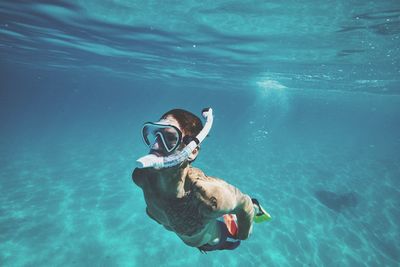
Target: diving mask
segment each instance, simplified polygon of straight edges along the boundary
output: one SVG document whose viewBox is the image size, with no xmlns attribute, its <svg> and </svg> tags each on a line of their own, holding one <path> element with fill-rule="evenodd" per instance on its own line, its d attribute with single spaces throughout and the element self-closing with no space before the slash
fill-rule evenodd
<svg viewBox="0 0 400 267">
<path fill-rule="evenodd" d="M 163 146 L 163 148 L 167 153 L 171 153 L 177 149 L 181 143 L 182 137 L 182 132 L 175 126 L 168 124 L 168 120 L 162 120 L 156 123 L 148 122 L 143 125 L 142 132 L 142 136 L 145 143 L 150 149 L 154 149 L 156 143 Z"/>
</svg>

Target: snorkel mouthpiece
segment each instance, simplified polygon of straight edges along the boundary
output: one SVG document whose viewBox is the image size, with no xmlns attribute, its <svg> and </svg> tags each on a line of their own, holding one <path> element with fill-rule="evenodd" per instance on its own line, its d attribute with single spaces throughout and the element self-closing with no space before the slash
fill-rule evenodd
<svg viewBox="0 0 400 267">
<path fill-rule="evenodd" d="M 157 157 L 156 155 L 150 154 L 139 158 L 136 162 L 136 166 L 139 168 L 150 168 L 148 167 L 161 168 L 158 166 L 163 166 L 163 158 L 161 157 Z"/>
<path fill-rule="evenodd" d="M 199 144 L 203 141 L 210 131 L 213 123 L 213 114 L 211 108 L 206 108 L 202 110 L 202 116 L 207 120 L 203 128 L 193 141 L 190 142 L 183 150 L 179 152 L 166 157 L 159 157 L 153 154 L 146 155 L 140 158 L 136 161 L 136 168 L 154 168 L 158 169 L 172 167 L 177 165 L 181 163 L 188 158 Z"/>
</svg>

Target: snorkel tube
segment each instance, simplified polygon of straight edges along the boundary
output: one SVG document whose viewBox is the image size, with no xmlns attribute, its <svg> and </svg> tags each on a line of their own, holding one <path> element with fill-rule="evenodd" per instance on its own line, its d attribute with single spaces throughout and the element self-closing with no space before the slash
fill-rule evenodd
<svg viewBox="0 0 400 267">
<path fill-rule="evenodd" d="M 202 116 L 207 120 L 203 128 L 197 136 L 181 151 L 172 155 L 164 157 L 159 157 L 153 154 L 146 155 L 140 158 L 136 161 L 136 168 L 154 168 L 158 169 L 172 167 L 177 165 L 181 163 L 185 160 L 189 158 L 189 157 L 198 145 L 203 141 L 210 131 L 213 123 L 213 114 L 211 108 L 206 108 L 202 110 Z"/>
</svg>

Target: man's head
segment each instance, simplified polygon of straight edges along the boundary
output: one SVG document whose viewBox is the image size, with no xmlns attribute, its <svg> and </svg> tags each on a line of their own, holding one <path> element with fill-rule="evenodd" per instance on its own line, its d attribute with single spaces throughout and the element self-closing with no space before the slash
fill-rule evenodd
<svg viewBox="0 0 400 267">
<path fill-rule="evenodd" d="M 164 124 L 170 125 L 177 129 L 180 133 L 180 144 L 177 148 L 178 151 L 182 149 L 199 134 L 203 127 L 201 120 L 197 116 L 190 112 L 182 109 L 174 109 L 167 112 L 161 116 L 160 121 Z M 172 153 L 168 152 L 160 139 L 156 141 L 151 149 L 151 153 L 155 154 L 159 156 L 165 156 Z M 188 160 L 190 162 L 194 161 L 197 156 L 200 147 L 197 147 L 190 156 Z M 173 128 L 164 130 L 167 132 L 162 136 L 166 139 L 168 138 L 169 131 L 175 132 Z M 168 142 L 168 140 L 163 141 Z"/>
<path fill-rule="evenodd" d="M 178 124 L 179 129 L 181 130 L 183 135 L 182 137 L 185 138 L 185 136 L 190 137 L 195 137 L 199 134 L 203 127 L 203 125 L 201 121 L 197 116 L 190 112 L 182 109 L 174 109 L 167 112 L 163 115 L 162 115 L 161 119 L 174 119 Z"/>
</svg>

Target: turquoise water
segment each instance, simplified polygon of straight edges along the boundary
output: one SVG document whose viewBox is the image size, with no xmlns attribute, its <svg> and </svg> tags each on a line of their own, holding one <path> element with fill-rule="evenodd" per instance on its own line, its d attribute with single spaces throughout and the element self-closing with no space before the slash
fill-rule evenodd
<svg viewBox="0 0 400 267">
<path fill-rule="evenodd" d="M 400 126 L 400 6 L 398 1 L 306 1 L 184 1 L 108 1 L 1 1 L 0 10 L 0 266 L 400 266 Z M 219 251 L 203 255 L 196 249 L 187 246 L 176 236 L 146 217 L 142 192 L 130 181 L 135 160 L 147 152 L 139 134 L 142 122 L 155 120 L 171 108 L 185 108 L 197 114 L 208 105 L 215 110 L 214 126 L 194 165 L 204 170 L 208 175 L 220 177 L 259 200 L 274 218 L 271 222 L 255 226 L 253 235 L 234 251 Z M 316 197 L 321 189 L 342 196 L 349 193 L 356 197 L 356 203 L 342 203 L 339 198 L 326 202 Z"/>
</svg>

